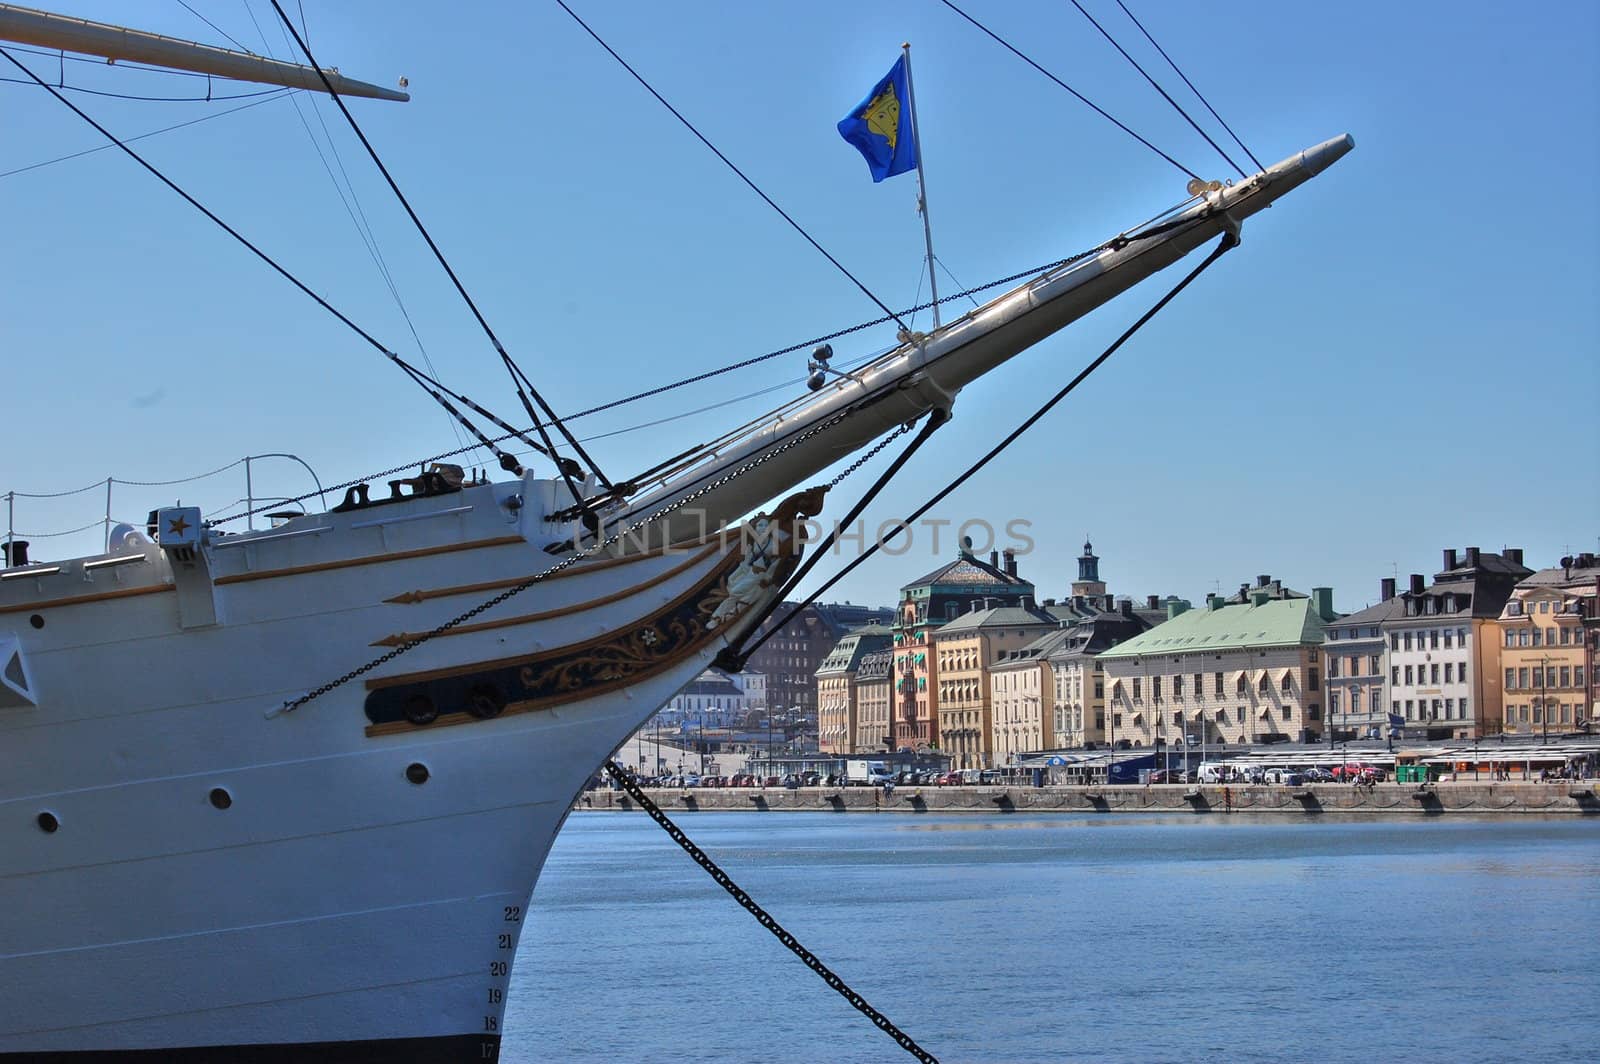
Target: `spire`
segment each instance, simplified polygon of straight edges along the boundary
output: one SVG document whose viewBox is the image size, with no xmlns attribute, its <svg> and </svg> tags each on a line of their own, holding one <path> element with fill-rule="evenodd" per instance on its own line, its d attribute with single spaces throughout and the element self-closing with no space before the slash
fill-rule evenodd
<svg viewBox="0 0 1600 1064">
<path fill-rule="evenodd" d="M 1087 539 L 1083 547 L 1083 555 L 1078 559 L 1079 569 L 1079 581 L 1099 582 L 1098 567 L 1098 557 L 1094 555 L 1092 545 Z"/>
</svg>

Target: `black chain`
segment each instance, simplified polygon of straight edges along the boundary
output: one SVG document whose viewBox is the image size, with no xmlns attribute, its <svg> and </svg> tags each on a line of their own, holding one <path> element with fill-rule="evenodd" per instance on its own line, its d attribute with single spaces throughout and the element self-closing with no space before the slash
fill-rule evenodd
<svg viewBox="0 0 1600 1064">
<path fill-rule="evenodd" d="M 894 440 L 910 430 L 914 422 L 907 422 L 885 437 L 830 481 L 828 487 L 835 487 L 878 454 Z"/>
<path fill-rule="evenodd" d="M 843 411 L 757 458 L 709 483 L 634 525 L 624 528 L 586 550 L 575 553 L 559 563 L 536 574 L 429 631 L 405 642 L 365 664 L 294 699 L 287 700 L 272 715 L 291 712 L 333 690 L 410 651 L 523 592 L 540 582 L 606 549 L 631 534 L 666 517 L 706 494 L 721 487 L 819 433 L 832 427 L 849 416 L 850 411 Z"/>
<path fill-rule="evenodd" d="M 802 944 L 744 891 L 661 810 L 614 760 L 607 759 L 604 766 L 607 772 L 673 840 L 749 913 L 830 987 L 893 1039 L 907 1052 L 925 1064 L 938 1064 L 937 1059 L 868 1002 Z"/>
</svg>

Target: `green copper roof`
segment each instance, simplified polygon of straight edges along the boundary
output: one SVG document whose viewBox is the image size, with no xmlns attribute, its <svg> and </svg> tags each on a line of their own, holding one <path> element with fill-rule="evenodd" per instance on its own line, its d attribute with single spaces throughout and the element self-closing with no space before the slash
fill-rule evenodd
<svg viewBox="0 0 1600 1064">
<path fill-rule="evenodd" d="M 1267 601 L 1261 605 L 1232 605 L 1212 610 L 1202 604 L 1098 655 L 1103 660 L 1203 651 L 1312 644 L 1323 642 L 1323 624 L 1309 599 Z"/>
</svg>

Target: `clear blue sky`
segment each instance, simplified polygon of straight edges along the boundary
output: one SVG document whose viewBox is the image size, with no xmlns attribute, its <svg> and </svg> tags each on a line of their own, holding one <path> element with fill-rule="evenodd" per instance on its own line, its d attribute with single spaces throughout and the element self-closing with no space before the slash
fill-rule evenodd
<svg viewBox="0 0 1600 1064">
<path fill-rule="evenodd" d="M 1410 3 L 1291 4 L 1243 17 L 1150 0 L 1128 3 L 1264 163 L 1348 130 L 1358 150 L 1245 228 L 1245 242 L 1034 432 L 941 508 L 940 517 L 1031 520 L 1037 550 L 1021 564 L 1045 595 L 1063 594 L 1087 532 L 1114 592 L 1191 597 L 1269 572 L 1300 588 L 1330 584 L 1344 610 L 1372 602 L 1381 576 L 1438 569 L 1440 547 L 1522 545 L 1534 564 L 1600 545 L 1596 430 L 1600 17 L 1592 4 Z M 380 84 L 409 78 L 411 104 L 357 103 L 357 115 L 501 336 L 558 409 L 568 411 L 850 325 L 878 311 L 682 129 L 551 2 L 463 5 L 305 2 L 312 43 L 321 61 Z M 0 311 L 0 493 L 60 491 L 107 477 L 152 482 L 198 473 L 252 453 L 294 451 L 333 483 L 457 446 L 450 422 L 379 356 L 114 150 L 1 178 Z M 1185 177 L 987 39 L 936 0 L 796 5 L 574 1 L 575 9 L 884 300 L 897 308 L 917 300 L 922 246 L 911 175 L 876 184 L 832 127 L 911 41 L 937 251 L 957 279 L 971 286 L 1087 247 L 1181 199 Z M 140 142 L 152 160 L 388 344 L 423 359 L 289 101 L 277 101 Z M 1165 289 L 1156 279 L 966 390 L 951 423 L 872 510 L 883 519 L 906 511 L 1068 378 Z M 1066 2 L 972 3 L 967 10 L 1191 168 L 1222 178 L 1228 169 Z M 509 415 L 515 406 L 493 354 L 325 100 L 319 105 L 432 365 L 447 382 Z M 97 145 L 97 134 L 36 88 L 0 82 L 0 172 Z M 772 397 L 594 444 L 608 471 L 626 475 L 770 401 Z M 801 356 L 576 425 L 597 434 L 802 376 Z M 225 45 L 227 41 L 175 2 L 76 1 L 63 11 Z M 239 105 L 118 101 L 76 94 L 78 104 L 127 136 Z M 133 518 L 177 496 L 216 512 L 244 493 L 237 471 L 197 485 L 115 490 L 116 516 Z M 907 556 L 863 566 L 833 597 L 880 602 L 934 563 L 922 539 Z M 148 95 L 190 95 L 194 81 L 68 62 L 67 83 Z M 54 502 L 19 500 L 17 529 L 43 533 L 95 521 L 104 501 L 94 492 Z M 263 49 L 250 9 L 283 55 L 269 4 L 213 1 L 193 5 L 245 47 Z M 1165 72 L 1112 2 L 1087 4 L 1155 72 Z M 305 490 L 295 466 L 260 467 L 257 492 Z M 36 557 L 95 550 L 92 538 L 36 540 Z M 881 328 L 837 348 L 851 356 L 891 342 Z"/>
</svg>

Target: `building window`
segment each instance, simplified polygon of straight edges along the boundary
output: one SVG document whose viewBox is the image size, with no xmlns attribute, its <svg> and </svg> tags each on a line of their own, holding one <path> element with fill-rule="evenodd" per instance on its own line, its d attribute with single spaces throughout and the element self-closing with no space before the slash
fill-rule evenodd
<svg viewBox="0 0 1600 1064">
<path fill-rule="evenodd" d="M 1281 716 L 1282 720 L 1287 721 L 1291 719 L 1291 706 L 1283 706 L 1281 709 Z"/>
<path fill-rule="evenodd" d="M 1173 690 L 1174 698 L 1178 700 L 1182 700 L 1184 695 L 1184 676 L 1180 674 L 1173 677 Z"/>
<path fill-rule="evenodd" d="M 1318 691 L 1320 687 L 1319 677 L 1317 668 L 1313 668 L 1308 669 L 1307 685 L 1309 691 Z"/>
<path fill-rule="evenodd" d="M 1247 689 L 1247 681 L 1245 675 L 1241 671 L 1236 680 L 1236 694 L 1242 695 L 1246 693 Z"/>
<path fill-rule="evenodd" d="M 1516 646 L 1516 630 L 1507 627 L 1504 634 L 1504 647 L 1511 648 Z"/>
<path fill-rule="evenodd" d="M 1584 665 L 1577 665 L 1573 667 L 1573 686 L 1580 688 L 1584 687 Z"/>
<path fill-rule="evenodd" d="M 1452 641 L 1453 632 L 1449 629 L 1445 629 L 1443 635 L 1443 644 L 1444 648 L 1448 649 L 1452 647 Z"/>
<path fill-rule="evenodd" d="M 1288 695 L 1292 690 L 1292 676 L 1286 671 L 1281 680 L 1281 692 Z"/>
<path fill-rule="evenodd" d="M 1413 685 L 1414 681 L 1414 666 L 1407 664 L 1404 668 L 1404 681 L 1407 686 Z"/>
<path fill-rule="evenodd" d="M 1224 693 L 1224 675 L 1221 671 L 1214 674 L 1214 692 L 1216 696 L 1221 697 Z"/>
<path fill-rule="evenodd" d="M 1391 666 L 1391 684 L 1397 686 L 1400 684 L 1400 666 Z"/>
<path fill-rule="evenodd" d="M 1444 666 L 1444 683 L 1453 683 L 1453 663 L 1446 662 Z"/>
<path fill-rule="evenodd" d="M 1400 636 L 1396 633 L 1391 633 L 1390 639 L 1391 645 L 1391 650 L 1397 652 L 1400 650 Z"/>
<path fill-rule="evenodd" d="M 1339 714 L 1341 707 L 1341 693 L 1336 689 L 1330 689 L 1328 696 L 1328 701 L 1330 717 Z"/>
<path fill-rule="evenodd" d="M 1440 649 L 1440 631 L 1436 629 L 1429 632 L 1430 644 L 1431 649 Z"/>
<path fill-rule="evenodd" d="M 1381 712 L 1381 698 L 1382 694 L 1381 690 L 1375 688 L 1370 693 L 1370 713 L 1375 716 Z"/>
<path fill-rule="evenodd" d="M 1329 655 L 1327 661 L 1327 674 L 1330 679 L 1337 679 L 1340 675 L 1340 657 L 1336 655 Z"/>
<path fill-rule="evenodd" d="M 1513 667 L 1505 667 L 1505 688 L 1508 690 L 1513 690 L 1517 688 L 1517 670 Z"/>
<path fill-rule="evenodd" d="M 1440 666 L 1437 662 L 1430 666 L 1430 682 L 1434 685 L 1440 684 Z"/>
<path fill-rule="evenodd" d="M 1241 706 L 1236 708 L 1236 723 L 1243 724 L 1245 713 L 1245 708 Z"/>
</svg>

